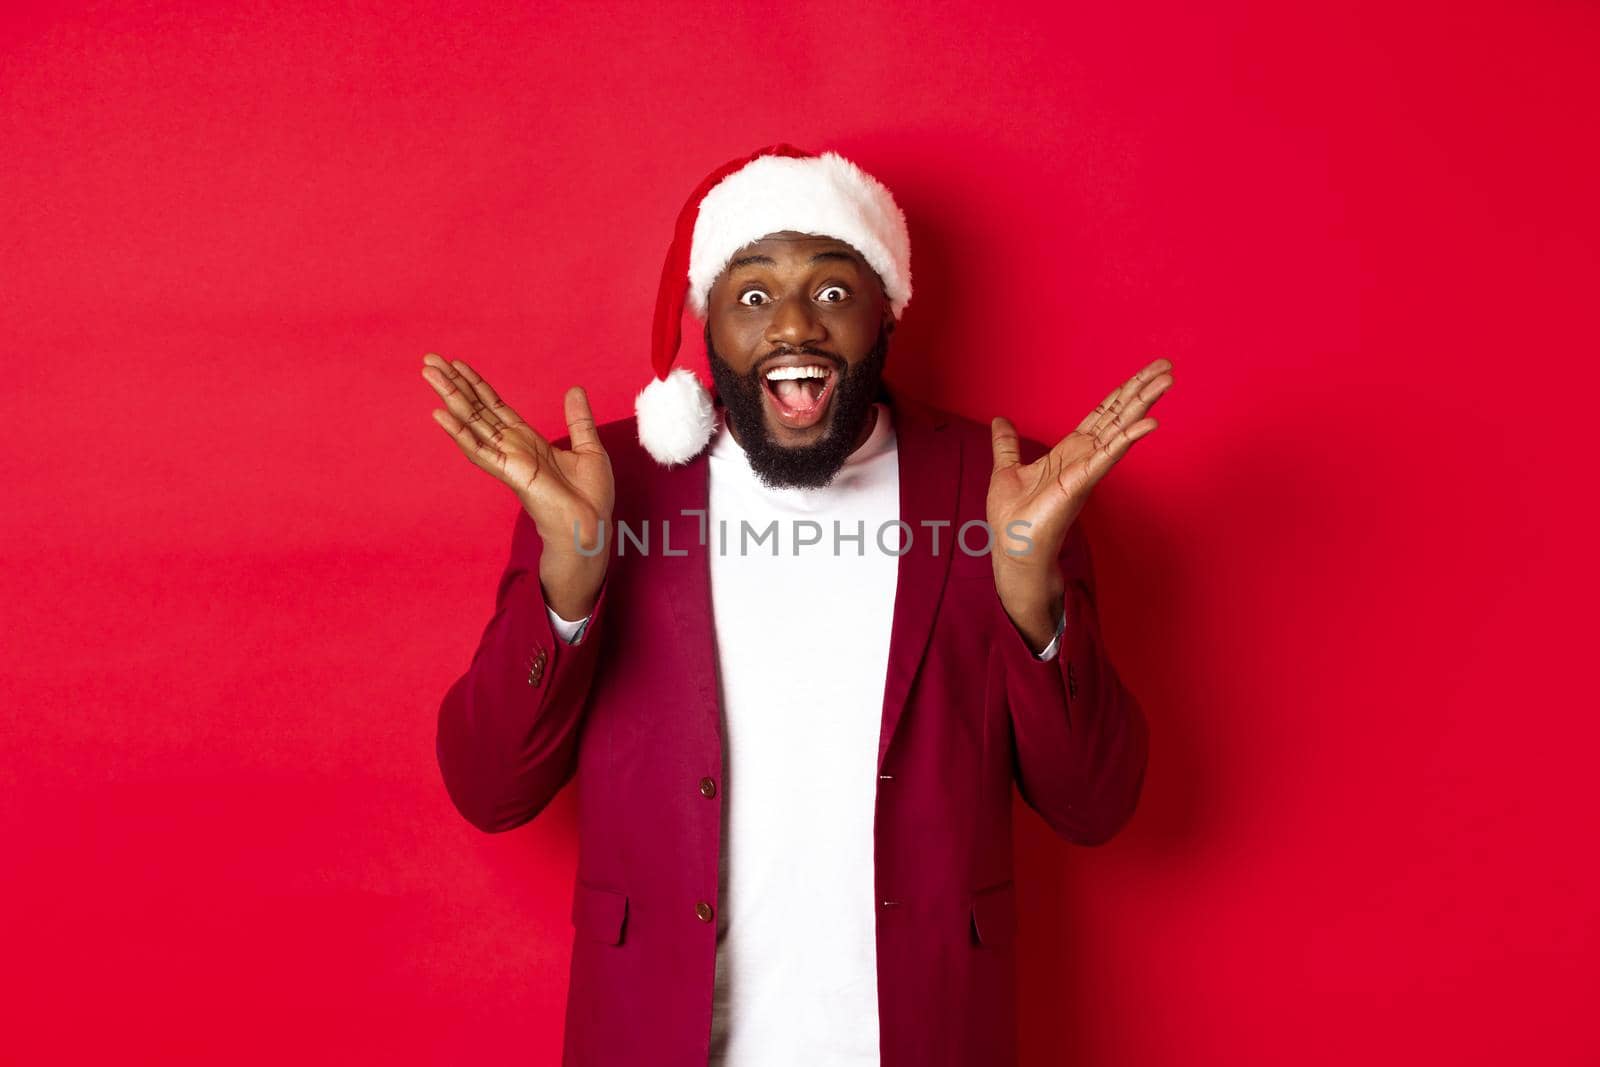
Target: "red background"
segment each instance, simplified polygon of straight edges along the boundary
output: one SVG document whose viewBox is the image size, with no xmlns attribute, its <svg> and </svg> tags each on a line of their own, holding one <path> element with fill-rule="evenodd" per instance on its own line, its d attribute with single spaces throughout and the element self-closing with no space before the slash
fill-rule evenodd
<svg viewBox="0 0 1600 1067">
<path fill-rule="evenodd" d="M 1593 654 L 1593 450 L 1581 420 L 1597 381 L 1596 6 L 1577 2 L 1315 6 L 1151 1 L 1031 13 L 986 5 L 558 6 L 471 12 L 382 3 L 10 9 L 0 52 L 0 233 L 4 522 L 0 868 L 6 1058 L 24 1062 L 556 1062 L 560 1043 L 575 842 L 570 790 L 537 822 L 504 836 L 479 835 L 449 807 L 432 755 L 435 709 L 487 622 L 516 504 L 432 423 L 422 353 L 468 358 L 539 426 L 560 433 L 560 390 L 584 382 L 602 419 L 624 417 L 647 374 L 650 309 L 671 223 L 689 189 L 716 164 L 776 140 L 842 151 L 887 182 L 910 217 L 916 293 L 891 349 L 891 377 L 932 402 L 1054 439 L 1117 382 L 1158 354 L 1174 360 L 1177 386 L 1154 410 L 1161 423 L 1100 486 L 1089 508 L 1108 643 L 1153 723 L 1153 752 L 1143 806 L 1121 837 L 1097 851 L 1066 846 L 1018 802 L 1023 1038 L 1029 1064 L 1596 1063 L 1597 887 Z"/>
</svg>

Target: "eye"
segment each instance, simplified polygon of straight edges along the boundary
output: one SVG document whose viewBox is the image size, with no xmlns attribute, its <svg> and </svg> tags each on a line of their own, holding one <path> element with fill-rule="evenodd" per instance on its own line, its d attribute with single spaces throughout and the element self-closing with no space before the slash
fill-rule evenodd
<svg viewBox="0 0 1600 1067">
<path fill-rule="evenodd" d="M 759 306 L 767 301 L 766 294 L 760 290 L 752 288 L 744 291 L 738 297 L 738 302 L 746 306 Z M 753 303 L 746 299 L 751 296 L 761 297 L 760 301 Z"/>
<path fill-rule="evenodd" d="M 848 289 L 841 285 L 834 284 L 824 288 L 817 296 L 822 302 L 833 303 L 838 303 L 842 302 L 848 298 L 850 294 Z M 836 297 L 830 299 L 827 294 L 834 293 L 840 294 Z"/>
</svg>

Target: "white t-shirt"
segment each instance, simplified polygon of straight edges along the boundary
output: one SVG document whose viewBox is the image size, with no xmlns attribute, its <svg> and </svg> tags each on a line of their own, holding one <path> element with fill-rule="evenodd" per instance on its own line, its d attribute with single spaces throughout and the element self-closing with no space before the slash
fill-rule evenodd
<svg viewBox="0 0 1600 1067">
<path fill-rule="evenodd" d="M 854 1067 L 879 1064 L 875 922 L 874 816 L 882 706 L 898 570 L 899 458 L 889 409 L 879 402 L 874 428 L 827 487 L 771 488 L 760 482 L 725 424 L 710 444 L 706 527 L 724 730 L 723 837 L 720 850 L 716 959 L 710 1061 L 711 1067 Z M 588 620 L 568 621 L 549 613 L 563 640 L 580 641 Z M 1038 658 L 1053 659 L 1059 642 L 1059 636 Z"/>
<path fill-rule="evenodd" d="M 898 454 L 889 411 L 880 404 L 872 432 L 827 487 L 774 489 L 761 483 L 725 425 L 711 444 L 708 525 L 711 587 L 724 719 L 724 815 L 710 1064 L 731 1067 L 852 1067 L 879 1064 L 873 824 L 879 739 L 898 559 L 878 547 L 880 527 L 891 550 L 899 546 Z M 755 540 L 775 522 L 775 535 Z"/>
</svg>

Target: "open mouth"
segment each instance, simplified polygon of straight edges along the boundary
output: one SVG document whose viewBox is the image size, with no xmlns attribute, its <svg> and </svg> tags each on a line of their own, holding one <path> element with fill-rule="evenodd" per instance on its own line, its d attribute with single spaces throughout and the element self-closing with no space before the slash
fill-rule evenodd
<svg viewBox="0 0 1600 1067">
<path fill-rule="evenodd" d="M 810 362 L 789 362 L 768 368 L 762 375 L 764 391 L 775 416 L 781 425 L 803 430 L 819 423 L 826 413 L 838 375 L 832 364 L 814 360 Z"/>
</svg>

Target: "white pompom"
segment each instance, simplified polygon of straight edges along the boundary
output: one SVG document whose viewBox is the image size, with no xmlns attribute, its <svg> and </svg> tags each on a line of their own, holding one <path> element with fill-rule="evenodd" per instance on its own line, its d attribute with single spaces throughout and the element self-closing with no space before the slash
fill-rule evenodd
<svg viewBox="0 0 1600 1067">
<path fill-rule="evenodd" d="M 667 466 L 684 463 L 698 455 L 710 441 L 715 425 L 715 414 L 710 395 L 693 372 L 682 366 L 671 370 L 665 379 L 654 378 L 636 397 L 635 407 L 638 438 L 645 450 L 660 463 Z"/>
</svg>

